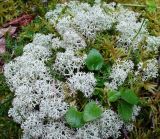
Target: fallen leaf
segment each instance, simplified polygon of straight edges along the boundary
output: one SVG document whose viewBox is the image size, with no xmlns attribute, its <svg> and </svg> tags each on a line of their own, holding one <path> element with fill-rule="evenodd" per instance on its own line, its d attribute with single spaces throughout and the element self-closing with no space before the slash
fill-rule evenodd
<svg viewBox="0 0 160 139">
<path fill-rule="evenodd" d="M 0 28 L 0 38 L 4 36 L 6 33 L 9 33 L 10 36 L 13 36 L 17 30 L 17 27 L 11 26 L 10 26 L 6 28 Z"/>
<path fill-rule="evenodd" d="M 0 39 L 0 54 L 4 53 L 6 51 L 5 44 L 5 38 L 3 37 L 1 38 Z"/>
<path fill-rule="evenodd" d="M 21 17 L 16 18 L 9 22 L 3 25 L 3 27 L 8 27 L 9 25 L 18 26 L 25 26 L 31 22 L 35 17 L 34 15 L 24 14 L 20 16 Z"/>
</svg>

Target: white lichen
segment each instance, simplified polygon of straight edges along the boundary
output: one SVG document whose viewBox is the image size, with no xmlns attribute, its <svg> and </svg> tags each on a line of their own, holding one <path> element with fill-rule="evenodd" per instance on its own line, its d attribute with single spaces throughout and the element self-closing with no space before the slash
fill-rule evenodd
<svg viewBox="0 0 160 139">
<path fill-rule="evenodd" d="M 75 90 L 80 91 L 85 94 L 84 95 L 84 96 L 89 97 L 93 94 L 94 88 L 96 84 L 96 80 L 93 73 L 87 73 L 81 72 L 77 72 L 77 73 L 72 76 L 73 77 L 68 78 L 68 83 L 71 89 L 72 88 Z"/>
<path fill-rule="evenodd" d="M 75 56 L 75 55 L 74 51 L 70 50 L 66 50 L 63 54 L 63 52 L 58 52 L 56 58 L 55 62 L 53 66 L 54 70 L 55 70 L 66 76 L 70 76 L 74 74 L 74 72 L 78 72 L 82 67 L 84 63 L 84 61 L 86 57 L 87 56 L 81 57 L 79 57 Z"/>
<path fill-rule="evenodd" d="M 101 118 L 95 121 L 84 125 L 83 127 L 78 129 L 76 136 L 79 139 L 79 138 L 84 139 L 99 139 L 112 137 L 113 138 L 118 138 L 120 135 L 120 129 L 121 129 L 123 125 L 123 121 L 121 121 L 118 115 L 113 111 L 109 109 L 107 110 L 102 114 Z"/>
<path fill-rule="evenodd" d="M 144 65 L 143 72 L 142 80 L 144 81 L 154 78 L 158 77 L 158 60 L 156 59 L 150 59 L 146 61 L 146 65 Z"/>
<path fill-rule="evenodd" d="M 108 88 L 112 90 L 117 90 L 119 86 L 121 86 L 124 82 L 126 79 L 128 75 L 132 70 L 134 66 L 134 63 L 130 60 L 128 60 L 122 61 L 119 60 L 113 65 L 111 73 L 109 77 L 111 81 L 110 82 L 106 82 L 105 85 Z"/>
</svg>

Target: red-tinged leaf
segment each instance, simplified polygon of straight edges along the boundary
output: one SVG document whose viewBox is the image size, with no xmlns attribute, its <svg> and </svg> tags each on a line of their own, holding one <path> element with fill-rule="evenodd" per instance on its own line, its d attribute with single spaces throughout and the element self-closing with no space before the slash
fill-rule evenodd
<svg viewBox="0 0 160 139">
<path fill-rule="evenodd" d="M 34 15 L 24 14 L 22 16 L 18 17 L 7 23 L 3 25 L 5 27 L 10 25 L 19 26 L 25 26 L 31 22 L 35 17 Z"/>
<path fill-rule="evenodd" d="M 29 18 L 22 20 L 19 22 L 20 26 L 25 26 L 29 24 L 33 19 Z"/>
<path fill-rule="evenodd" d="M 3 37 L 1 38 L 0 39 L 0 54 L 4 53 L 6 51 L 5 44 L 5 38 Z"/>
<path fill-rule="evenodd" d="M 10 36 L 12 36 L 16 33 L 17 29 L 17 27 L 11 26 L 10 26 L 6 28 L 1 28 L 0 31 L 0 39 L 2 37 L 7 33 L 9 33 Z"/>
</svg>

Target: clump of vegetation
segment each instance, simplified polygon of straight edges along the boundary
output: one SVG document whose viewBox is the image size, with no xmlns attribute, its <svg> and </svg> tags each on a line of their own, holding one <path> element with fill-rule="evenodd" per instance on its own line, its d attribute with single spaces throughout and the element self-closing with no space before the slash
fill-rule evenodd
<svg viewBox="0 0 160 139">
<path fill-rule="evenodd" d="M 58 7 L 63 9 L 56 18 L 52 19 L 55 13 L 51 13 L 46 16 L 52 25 L 49 24 L 44 18 L 37 16 L 35 20 L 29 25 L 22 28 L 16 39 L 13 39 L 6 35 L 6 44 L 7 52 L 1 55 L 1 59 L 7 63 L 18 56 L 22 56 L 23 58 L 23 49 L 26 44 L 31 43 L 33 54 L 30 50 L 29 44 L 25 50 L 24 48 L 24 53 L 28 55 L 28 51 L 33 56 L 38 57 L 38 60 L 43 60 L 43 56 L 37 55 L 36 49 L 41 49 L 35 46 L 40 45 L 43 47 L 50 46 L 49 51 L 44 49 L 44 58 L 48 57 L 44 64 L 46 65 L 50 71 L 50 75 L 56 80 L 53 87 L 64 93 L 63 104 L 64 110 L 60 111 L 57 116 L 55 113 L 50 114 L 53 109 L 49 112 L 45 111 L 46 107 L 41 107 L 46 103 L 55 106 L 58 102 L 46 97 L 47 101 L 42 103 L 37 103 L 34 107 L 33 115 L 28 116 L 22 115 L 29 121 L 33 119 L 39 121 L 36 112 L 44 110 L 48 117 L 53 119 L 57 122 L 51 122 L 49 125 L 49 119 L 43 119 L 46 124 L 46 127 L 55 130 L 55 136 L 59 137 L 60 136 L 59 127 L 57 130 L 59 133 L 57 133 L 53 125 L 58 125 L 67 137 L 76 133 L 71 129 L 79 128 L 76 137 L 87 137 L 88 128 L 95 130 L 93 136 L 98 134 L 96 126 L 100 124 L 102 125 L 103 129 L 98 137 L 103 136 L 107 131 L 103 120 L 111 120 L 112 123 L 105 123 L 114 128 L 113 123 L 119 123 L 116 127 L 118 128 L 115 136 L 110 135 L 115 138 L 116 138 L 122 135 L 122 137 L 137 138 L 158 138 L 160 134 L 159 125 L 160 120 L 158 116 L 159 110 L 159 87 L 157 60 L 159 56 L 158 48 L 159 46 L 159 27 L 160 16 L 157 11 L 159 10 L 158 6 L 152 1 L 147 1 L 147 3 L 127 3 L 123 3 L 124 6 L 129 7 L 135 11 L 142 12 L 141 16 L 137 18 L 139 23 L 136 33 L 132 36 L 128 36 L 127 38 L 131 37 L 131 42 L 128 43 L 123 37 L 128 34 L 117 24 L 122 21 L 108 23 L 107 30 L 88 33 L 80 24 L 73 23 L 76 31 L 77 29 L 81 35 L 79 36 L 72 30 L 66 31 L 69 27 L 67 25 L 68 19 L 64 24 L 60 24 L 61 20 L 64 17 L 69 15 L 73 18 L 76 15 L 67 7 Z M 2 93 L 0 110 L 1 112 L 0 118 L 2 119 L 3 126 L 0 127 L 0 132 L 2 131 L 2 138 L 19 138 L 21 135 L 21 130 L 18 124 L 15 123 L 7 116 L 8 110 L 11 106 L 11 102 L 14 97 L 7 86 L 3 74 L 1 74 L 0 79 L 2 83 L 0 87 Z M 41 132 L 39 129 L 36 135 L 34 131 L 28 131 L 28 126 L 33 126 L 22 118 L 22 127 L 25 132 L 29 132 L 31 137 L 40 136 Z M 131 129 L 131 132 L 127 132 L 131 127 L 131 120 L 134 124 L 135 128 Z M 11 130 L 5 130 L 5 127 L 11 126 Z M 60 98 L 58 98 L 59 102 L 63 94 L 57 94 Z M 145 37 L 139 38 L 143 33 L 147 35 Z M 94 1 L 89 1 L 90 5 L 94 5 Z M 42 33 L 46 35 L 38 34 L 37 36 L 33 37 L 36 33 Z M 145 18 L 149 21 L 142 20 L 141 22 L 140 18 Z M 47 78 L 47 84 L 52 82 Z M 109 113 L 116 119 L 110 118 Z M 47 131 L 43 131 L 48 135 L 51 134 Z M 47 35 L 49 33 L 55 34 L 53 36 Z M 69 63 L 74 59 L 75 61 L 69 65 Z M 14 113 L 11 113 L 15 121 Z M 70 37 L 73 33 L 75 38 Z M 122 39 L 123 40 L 118 40 L 117 36 Z M 138 106 L 142 107 L 141 112 Z M 50 7 L 56 3 L 51 3 Z M 108 9 L 112 11 L 114 7 Z M 70 58 L 67 62 L 64 60 Z M 123 46 L 130 47 L 127 49 Z M 15 97 L 19 97 L 17 93 Z M 77 63 L 80 66 L 76 67 Z M 112 24 L 111 28 L 108 26 Z M 73 39 L 77 40 L 75 43 Z M 91 72 L 95 74 L 88 74 Z M 8 81 L 10 79 L 6 76 Z M 68 127 L 65 126 L 67 122 Z M 71 47 L 68 49 L 65 47 Z M 48 76 L 47 72 L 45 76 Z M 118 113 L 118 116 L 114 113 Z"/>
</svg>

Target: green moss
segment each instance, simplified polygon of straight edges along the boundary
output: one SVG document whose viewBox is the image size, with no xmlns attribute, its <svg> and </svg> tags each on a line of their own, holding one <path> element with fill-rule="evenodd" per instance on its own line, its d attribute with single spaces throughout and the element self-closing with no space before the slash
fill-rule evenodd
<svg viewBox="0 0 160 139">
<path fill-rule="evenodd" d="M 21 132 L 20 125 L 19 125 L 12 120 L 12 119 L 8 117 L 8 112 L 9 108 L 13 107 L 12 106 L 12 102 L 14 95 L 10 90 L 6 83 L 4 75 L 1 72 L 0 77 L 0 138 L 3 139 L 19 139 L 21 135 Z"/>
</svg>

